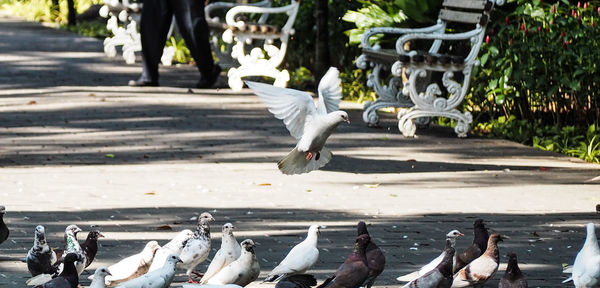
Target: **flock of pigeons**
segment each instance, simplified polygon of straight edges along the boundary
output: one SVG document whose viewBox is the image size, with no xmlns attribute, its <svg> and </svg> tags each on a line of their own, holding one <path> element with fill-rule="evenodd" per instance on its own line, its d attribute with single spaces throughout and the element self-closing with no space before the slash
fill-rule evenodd
<svg viewBox="0 0 600 288">
<path fill-rule="evenodd" d="M 170 241 L 161 247 L 156 241 L 149 241 L 141 252 L 123 259 L 108 267 L 97 268 L 91 278 L 91 288 L 115 287 L 135 288 L 165 288 L 170 286 L 177 269 L 184 269 L 189 280 L 183 287 L 228 288 L 241 288 L 258 279 L 261 270 L 254 250 L 255 244 L 250 238 L 238 243 L 233 233 L 235 227 L 230 223 L 223 224 L 221 246 L 214 256 L 204 274 L 194 272 L 195 268 L 208 258 L 211 248 L 210 223 L 215 220 L 210 213 L 204 212 L 198 218 L 198 222 L 195 232 L 187 229 L 180 232 Z M 417 271 L 398 277 L 397 281 L 408 282 L 402 288 L 483 287 L 497 272 L 499 264 L 498 242 L 504 240 L 500 234 L 489 234 L 482 219 L 474 221 L 474 236 L 472 244 L 459 254 L 454 248 L 457 238 L 465 235 L 456 229 L 446 235 L 445 247 L 441 254 Z M 75 288 L 79 286 L 79 276 L 93 261 L 98 250 L 98 238 L 104 236 L 97 230 L 90 231 L 85 241 L 80 244 L 76 233 L 83 231 L 75 225 L 69 225 L 65 230 L 65 249 L 51 249 L 46 240 L 44 226 L 38 225 L 35 229 L 34 243 L 26 258 L 27 267 L 32 276 L 26 283 L 30 286 L 52 288 Z M 385 256 L 370 237 L 366 224 L 362 221 L 357 224 L 357 235 L 352 251 L 338 270 L 316 288 L 334 288 L 371 287 L 385 268 Z M 262 282 L 277 282 L 275 288 L 309 288 L 318 284 L 315 277 L 306 273 L 317 262 L 319 255 L 317 244 L 321 226 L 311 225 L 308 230 L 306 238 L 291 249 L 282 261 L 266 277 Z M 562 283 L 572 280 L 577 288 L 594 287 L 600 283 L 600 251 L 593 222 L 587 225 L 587 235 L 583 248 L 578 252 L 569 278 Z M 518 266 L 516 255 L 510 252 L 507 270 L 497 286 L 501 288 L 512 288 L 527 287 L 527 282 Z M 9 230 L 3 220 L 5 207 L 0 205 L 0 244 L 8 238 Z M 191 274 L 198 275 L 197 282 Z"/>
</svg>

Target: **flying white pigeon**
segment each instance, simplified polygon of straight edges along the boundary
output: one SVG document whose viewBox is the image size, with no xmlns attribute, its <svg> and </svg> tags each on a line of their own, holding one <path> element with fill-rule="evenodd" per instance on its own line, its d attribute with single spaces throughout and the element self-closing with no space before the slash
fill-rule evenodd
<svg viewBox="0 0 600 288">
<path fill-rule="evenodd" d="M 168 288 L 173 280 L 176 268 L 176 264 L 181 261 L 177 255 L 172 254 L 167 256 L 166 261 L 160 269 L 147 273 L 139 277 L 122 283 L 115 287 L 128 288 Z"/>
<path fill-rule="evenodd" d="M 185 229 L 180 232 L 169 242 L 157 250 L 148 271 L 151 272 L 159 269 L 165 264 L 168 257 L 172 254 L 178 256 L 181 252 L 187 240 L 192 238 L 194 234 L 191 230 Z"/>
<path fill-rule="evenodd" d="M 89 288 L 106 288 L 105 281 L 106 276 L 110 276 L 111 274 L 107 268 L 105 267 L 100 267 L 95 270 L 94 277 L 94 279 L 90 285 Z"/>
<path fill-rule="evenodd" d="M 574 284 L 576 288 L 583 288 L 594 287 L 599 283 L 600 277 L 600 249 L 595 232 L 595 227 L 593 223 L 588 223 L 586 227 L 587 231 L 587 235 L 583 246 L 576 256 L 572 269 L 572 276 L 564 281 L 563 283 L 573 280 Z"/>
<path fill-rule="evenodd" d="M 321 168 L 331 160 L 332 154 L 324 145 L 327 139 L 338 125 L 342 122 L 350 123 L 347 113 L 339 110 L 339 103 L 342 97 L 341 88 L 341 82 L 337 68 L 331 67 L 320 81 L 318 89 L 319 98 L 317 107 L 308 93 L 297 90 L 277 87 L 261 83 L 246 81 L 247 86 L 255 92 L 263 101 L 269 110 L 277 118 L 282 120 L 292 136 L 298 140 L 296 147 L 286 156 L 277 163 L 281 172 L 289 175 L 306 173 Z"/>
<path fill-rule="evenodd" d="M 254 249 L 255 244 L 251 239 L 247 239 L 241 242 L 242 249 L 241 256 L 236 260 L 226 266 L 215 275 L 208 280 L 208 284 L 219 285 L 234 284 L 242 286 L 245 286 L 257 279 L 260 273 L 260 267 Z"/>
<path fill-rule="evenodd" d="M 209 223 L 215 220 L 209 212 L 203 212 L 199 217 L 196 231 L 194 233 L 193 237 L 187 240 L 179 256 L 182 262 L 178 267 L 186 269 L 186 274 L 190 283 L 198 283 L 192 279 L 191 274 L 198 264 L 204 261 L 209 255 L 211 247 L 211 240 Z"/>
<path fill-rule="evenodd" d="M 401 282 L 409 282 L 414 280 L 424 275 L 428 272 L 434 269 L 441 263 L 445 256 L 447 250 L 445 249 L 439 256 L 434 259 L 417 271 L 398 277 L 397 280 Z M 460 236 L 464 236 L 464 234 L 457 230 L 452 230 L 446 234 L 446 243 L 447 249 L 448 245 L 453 248 L 455 247 L 456 239 Z M 453 257 L 453 263 L 457 262 L 456 261 L 456 253 Z"/>
<path fill-rule="evenodd" d="M 313 225 L 308 228 L 307 238 L 292 248 L 286 256 L 267 276 L 264 282 L 271 282 L 276 281 L 288 275 L 299 274 L 303 274 L 317 262 L 319 254 L 317 247 L 318 234 L 320 234 L 319 225 Z"/>
<path fill-rule="evenodd" d="M 141 252 L 125 258 L 107 268 L 111 275 L 105 276 L 105 284 L 108 285 L 113 286 L 119 283 L 124 282 L 139 277 L 147 272 L 152 262 L 155 253 L 160 247 L 157 241 L 149 241 Z M 93 280 L 95 276 L 93 275 L 87 278 Z"/>
<path fill-rule="evenodd" d="M 241 253 L 241 246 L 236 240 L 235 236 L 233 234 L 233 230 L 236 228 L 230 223 L 225 223 L 222 228 L 222 236 L 221 247 L 216 253 L 211 262 L 204 275 L 200 281 L 201 284 L 206 284 L 210 278 L 217 274 L 221 269 L 226 266 L 240 257 Z"/>
</svg>

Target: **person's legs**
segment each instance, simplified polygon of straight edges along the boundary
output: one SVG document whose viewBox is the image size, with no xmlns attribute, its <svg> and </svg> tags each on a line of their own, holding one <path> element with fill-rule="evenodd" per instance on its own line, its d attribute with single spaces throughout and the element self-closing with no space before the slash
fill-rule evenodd
<svg viewBox="0 0 600 288">
<path fill-rule="evenodd" d="M 201 76 L 200 80 L 197 85 L 198 88 L 208 88 L 212 86 L 216 80 L 221 70 L 213 61 L 209 39 L 209 28 L 206 22 L 204 11 L 204 1 L 200 0 L 170 0 L 173 4 L 173 11 L 175 15 L 178 27 L 181 34 L 185 41 L 186 45 L 195 61 Z"/>
<path fill-rule="evenodd" d="M 133 80 L 129 82 L 129 86 L 158 86 L 159 73 L 158 72 L 158 67 L 163 51 L 173 14 L 172 6 L 169 0 L 144 0 L 144 4 L 141 16 L 140 27 L 142 50 L 142 63 L 143 69 L 142 74 L 137 81 Z"/>
</svg>

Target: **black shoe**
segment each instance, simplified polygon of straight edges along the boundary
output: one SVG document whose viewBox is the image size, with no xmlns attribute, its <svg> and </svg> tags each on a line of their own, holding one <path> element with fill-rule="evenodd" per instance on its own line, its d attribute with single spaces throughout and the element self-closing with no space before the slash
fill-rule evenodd
<svg viewBox="0 0 600 288">
<path fill-rule="evenodd" d="M 128 86 L 135 87 L 154 87 L 159 86 L 158 81 L 148 81 L 140 79 L 136 80 L 131 80 L 128 82 Z"/>
<path fill-rule="evenodd" d="M 209 88 L 213 86 L 218 78 L 221 72 L 221 68 L 217 65 L 215 63 L 215 65 L 212 72 L 208 75 L 202 75 L 202 78 L 197 82 L 196 87 L 197 88 Z"/>
</svg>

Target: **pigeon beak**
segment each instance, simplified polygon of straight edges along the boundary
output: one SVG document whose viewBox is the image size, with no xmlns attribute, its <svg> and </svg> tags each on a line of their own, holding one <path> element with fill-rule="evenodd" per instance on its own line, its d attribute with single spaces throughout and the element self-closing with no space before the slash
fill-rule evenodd
<svg viewBox="0 0 600 288">
<path fill-rule="evenodd" d="M 459 233 L 459 236 L 464 236 L 464 234 L 463 233 Z"/>
<path fill-rule="evenodd" d="M 112 276 L 112 274 L 108 271 L 105 273 L 109 276 Z"/>
<path fill-rule="evenodd" d="M 101 234 L 103 233 L 98 233 L 98 237 L 105 238 L 105 235 Z"/>
<path fill-rule="evenodd" d="M 350 122 L 349 118 L 346 118 L 345 121 L 347 124 L 350 124 Z"/>
<path fill-rule="evenodd" d="M 183 262 L 178 256 L 177 258 L 177 262 L 179 263 L 183 263 Z"/>
</svg>

